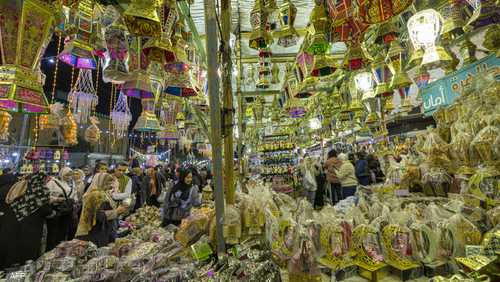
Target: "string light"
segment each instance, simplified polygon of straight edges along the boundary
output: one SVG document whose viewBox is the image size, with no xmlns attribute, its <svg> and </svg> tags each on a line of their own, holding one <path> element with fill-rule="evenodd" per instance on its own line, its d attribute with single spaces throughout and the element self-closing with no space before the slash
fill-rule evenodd
<svg viewBox="0 0 500 282">
<path fill-rule="evenodd" d="M 57 79 L 58 71 L 59 60 L 58 56 L 56 56 L 55 65 L 54 76 L 52 84 L 51 103 L 53 103 L 55 95 Z M 62 37 L 60 34 L 58 41 L 57 50 L 57 54 L 61 53 L 60 52 L 60 48 L 62 39 Z M 50 58 L 49 61 L 52 60 L 53 62 L 53 58 Z"/>
<path fill-rule="evenodd" d="M 99 96 L 99 78 L 100 64 L 100 60 L 97 60 L 96 75 L 96 80 L 95 87 L 96 95 Z M 96 113 L 96 109 L 97 103 L 93 106 L 92 113 L 95 117 Z"/>
</svg>

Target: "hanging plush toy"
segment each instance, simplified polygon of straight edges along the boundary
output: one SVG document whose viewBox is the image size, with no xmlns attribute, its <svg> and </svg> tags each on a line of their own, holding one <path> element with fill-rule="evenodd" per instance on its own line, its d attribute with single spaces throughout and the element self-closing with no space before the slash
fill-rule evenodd
<svg viewBox="0 0 500 282">
<path fill-rule="evenodd" d="M 9 128 L 12 117 L 8 112 L 4 111 L 0 111 L 0 141 L 7 141 L 9 136 Z"/>
<path fill-rule="evenodd" d="M 78 144 L 77 135 L 78 127 L 76 122 L 70 109 L 69 111 L 69 108 L 64 118 L 62 119 L 61 124 L 61 129 L 64 140 L 67 145 L 72 146 Z"/>
<path fill-rule="evenodd" d="M 85 140 L 90 143 L 92 144 L 96 144 L 99 142 L 100 138 L 101 131 L 98 126 L 99 122 L 98 118 L 94 116 L 93 116 L 89 119 L 91 124 L 85 131 Z"/>
</svg>

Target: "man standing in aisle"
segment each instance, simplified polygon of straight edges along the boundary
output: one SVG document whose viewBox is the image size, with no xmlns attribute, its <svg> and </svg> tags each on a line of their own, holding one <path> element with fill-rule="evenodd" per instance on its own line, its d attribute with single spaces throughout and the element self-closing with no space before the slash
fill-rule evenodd
<svg viewBox="0 0 500 282">
<path fill-rule="evenodd" d="M 127 199 L 133 200 L 131 198 L 132 186 L 132 182 L 130 178 L 126 175 L 128 168 L 128 164 L 123 162 L 118 164 L 114 171 L 114 175 L 118 180 L 119 184 L 118 191 L 114 192 L 112 195 L 113 199 L 117 201 L 123 201 Z"/>
<path fill-rule="evenodd" d="M 142 169 L 137 159 L 133 159 L 131 163 L 131 170 L 129 176 L 132 181 L 132 192 L 136 199 L 133 211 L 137 210 L 137 209 L 142 207 L 146 204 L 147 198 L 147 192 L 148 186 L 145 181 L 145 177 Z"/>
</svg>

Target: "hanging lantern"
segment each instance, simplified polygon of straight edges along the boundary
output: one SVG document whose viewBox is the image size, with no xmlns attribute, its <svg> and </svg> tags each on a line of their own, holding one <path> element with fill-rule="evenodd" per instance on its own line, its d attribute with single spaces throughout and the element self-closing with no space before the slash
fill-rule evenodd
<svg viewBox="0 0 500 282">
<path fill-rule="evenodd" d="M 64 140 L 67 145 L 72 146 L 78 144 L 77 134 L 78 132 L 78 126 L 70 109 L 68 109 L 65 116 L 64 117 L 61 121 L 61 129 Z"/>
<path fill-rule="evenodd" d="M 50 39 L 52 25 L 54 24 L 53 7 L 45 2 L 36 0 L 27 0 L 23 1 L 13 1 L 3 2 L 0 6 L 0 14 L 2 19 L 0 22 L 0 110 L 37 114 L 48 113 L 48 104 L 43 91 L 44 77 L 39 69 L 40 59 Z"/>
<path fill-rule="evenodd" d="M 287 47 L 293 46 L 297 44 L 298 36 L 297 32 L 294 27 L 294 25 L 297 13 L 297 9 L 293 3 L 289 0 L 285 0 L 280 6 L 279 8 L 280 30 L 274 32 L 273 36 L 278 38 L 278 45 L 286 48 Z"/>
<path fill-rule="evenodd" d="M 154 97 L 154 90 L 151 85 L 151 81 L 150 76 L 145 70 L 135 70 L 129 74 L 127 81 L 123 85 L 122 90 L 126 96 L 141 99 L 148 99 Z"/>
<path fill-rule="evenodd" d="M 125 137 L 131 120 L 132 120 L 132 116 L 127 102 L 127 98 L 121 90 L 120 93 L 112 111 L 110 114 L 113 126 L 113 130 L 116 137 L 121 138 Z"/>
<path fill-rule="evenodd" d="M 331 41 L 340 41 L 345 42 L 350 41 L 357 42 L 359 38 L 368 27 L 368 24 L 364 23 L 363 19 L 358 16 L 358 13 L 355 12 L 357 5 L 356 0 L 342 0 L 332 1 L 327 1 L 328 12 L 332 22 L 331 37 L 332 35 Z"/>
<path fill-rule="evenodd" d="M 184 27 L 183 18 L 180 18 L 175 25 L 175 30 L 174 34 L 173 39 L 175 46 L 174 50 L 175 52 L 175 62 L 172 62 L 173 66 L 166 66 L 166 70 L 170 72 L 169 68 L 175 67 L 179 71 L 187 71 L 190 65 L 189 63 L 187 51 L 189 48 L 186 40 L 183 35 L 185 34 Z"/>
<path fill-rule="evenodd" d="M 98 97 L 94 88 L 92 78 L 92 71 L 89 69 L 82 69 L 79 73 L 78 78 L 73 88 L 68 96 L 68 101 L 70 101 L 73 113 L 75 114 L 77 123 L 87 123 L 88 117 L 90 116 L 91 112 L 96 106 L 98 102 Z"/>
<path fill-rule="evenodd" d="M 131 34 L 138 36 L 159 37 L 161 33 L 161 25 L 160 20 L 157 13 L 158 4 L 158 0 L 131 0 L 127 8 L 123 14 L 127 27 Z"/>
<path fill-rule="evenodd" d="M 380 96 L 384 97 L 388 96 L 392 96 L 393 92 L 389 85 L 391 73 L 389 67 L 386 65 L 384 56 L 380 50 L 375 57 L 371 65 L 371 69 L 376 83 L 375 94 L 376 96 Z"/>
<path fill-rule="evenodd" d="M 8 112 L 4 111 L 0 111 L 0 141 L 4 142 L 8 140 L 9 136 L 9 132 L 10 122 L 12 121 L 12 117 Z"/>
<path fill-rule="evenodd" d="M 105 31 L 105 38 L 107 47 L 106 62 L 103 68 L 103 82 L 110 82 L 114 84 L 121 84 L 125 82 L 129 71 L 128 62 L 129 58 L 128 33 L 126 26 L 122 23 L 122 19 L 118 17 Z"/>
<path fill-rule="evenodd" d="M 500 22 L 500 7 L 498 1 L 492 0 L 466 0 L 469 5 L 473 8 L 473 13 L 466 25 L 469 25 L 476 29 L 483 27 L 483 26 L 499 24 Z"/>
<path fill-rule="evenodd" d="M 273 63 L 273 65 L 271 71 L 271 75 L 272 77 L 271 82 L 272 84 L 276 84 L 280 83 L 280 69 L 277 63 Z"/>
<path fill-rule="evenodd" d="M 379 121 L 378 112 L 377 102 L 378 102 L 374 92 L 372 91 L 368 91 L 363 94 L 362 99 L 362 103 L 364 104 L 368 111 L 368 115 L 365 121 L 366 124 L 371 125 Z"/>
<path fill-rule="evenodd" d="M 392 73 L 392 77 L 390 85 L 390 89 L 397 90 L 400 95 L 401 99 L 401 112 L 405 113 L 409 112 L 412 108 L 408 95 L 412 82 L 404 68 L 403 65 L 406 58 L 405 51 L 399 43 L 399 40 L 395 40 L 391 42 L 389 50 L 388 49 L 386 60 Z M 386 101 L 393 101 L 391 99 Z M 390 108 L 392 106 L 386 105 Z"/>
<path fill-rule="evenodd" d="M 183 97 L 188 97 L 198 95 L 198 90 L 194 85 L 192 80 L 191 71 L 189 70 L 183 72 L 177 73 L 173 72 L 167 73 L 166 82 L 166 87 L 164 93 L 171 95 Z"/>
<path fill-rule="evenodd" d="M 179 111 L 176 115 L 176 125 L 178 129 L 184 129 L 185 127 L 185 121 L 186 119 L 184 113 L 181 111 Z"/>
<path fill-rule="evenodd" d="M 415 49 L 424 49 L 424 52 L 421 64 L 425 66 L 429 69 L 452 64 L 453 59 L 447 51 L 442 46 L 436 46 L 436 41 L 442 29 L 442 25 L 443 19 L 439 13 L 432 9 L 428 9 L 419 12 L 411 17 L 408 21 L 408 32 L 413 45 Z"/>
<path fill-rule="evenodd" d="M 65 46 L 62 52 L 58 56 L 61 61 L 75 68 L 82 69 L 96 69 L 96 62 L 94 58 L 94 49 L 92 46 L 92 34 L 96 32 L 94 20 L 93 16 L 94 12 L 94 3 L 90 0 L 81 0 L 72 12 L 74 13 L 70 16 L 70 20 L 75 28 L 71 35 L 68 36 L 65 41 Z"/>
<path fill-rule="evenodd" d="M 155 62 L 159 63 L 163 65 L 169 62 L 174 61 L 176 57 L 173 51 L 172 45 L 169 39 L 165 38 L 162 34 L 162 36 L 155 38 L 156 37 L 151 38 L 144 44 L 143 51 L 147 58 L 149 62 Z"/>
<path fill-rule="evenodd" d="M 439 11 L 444 20 L 441 35 L 442 40 L 452 40 L 464 34 L 463 28 L 465 24 L 463 12 L 463 7 L 462 0 L 447 0 Z"/>
<path fill-rule="evenodd" d="M 262 0 L 256 0 L 250 14 L 250 18 L 252 29 L 249 40 L 249 47 L 253 49 L 258 49 L 265 48 L 271 45 L 273 41 L 271 34 L 269 33 L 267 24 L 268 16 L 266 12 L 264 11 L 263 6 Z"/>
<path fill-rule="evenodd" d="M 484 37 L 483 46 L 492 52 L 496 52 L 496 58 L 500 57 L 500 24 L 495 24 L 497 25 L 492 25 L 486 32 Z"/>
<path fill-rule="evenodd" d="M 326 76 L 331 74 L 336 71 L 335 61 L 331 55 L 323 54 L 319 55 L 314 55 L 312 68 L 311 69 L 311 75 L 315 77 L 324 76 Z"/>
<path fill-rule="evenodd" d="M 169 125 L 165 125 L 162 130 L 158 133 L 158 138 L 161 140 L 174 141 L 179 139 L 179 138 L 176 126 L 171 124 L 167 124 Z"/>
<path fill-rule="evenodd" d="M 328 16 L 325 9 L 323 0 L 315 0 L 315 6 L 311 12 L 310 18 L 309 35 L 310 37 L 308 46 L 306 47 L 306 51 L 311 54 L 315 55 L 324 54 L 330 50 L 330 45 L 327 39 L 327 34 L 330 28 L 330 24 Z"/>
<path fill-rule="evenodd" d="M 372 0 L 368 1 L 364 0 L 358 1 L 360 15 L 366 23 L 371 24 L 381 23 L 386 21 L 393 17 L 394 17 L 405 11 L 413 2 L 413 0 L 401 0 L 397 1 L 377 0 Z"/>
<path fill-rule="evenodd" d="M 345 59 L 347 64 L 346 67 L 348 70 L 353 71 L 358 70 L 364 67 L 367 60 L 366 59 L 364 55 L 361 47 L 359 43 L 353 42 L 349 47 Z"/>
<path fill-rule="evenodd" d="M 297 99 L 292 98 L 286 101 L 285 108 L 289 114 L 291 118 L 298 118 L 302 117 L 306 114 L 306 110 L 304 106 L 303 102 Z"/>
<path fill-rule="evenodd" d="M 400 45 L 398 40 L 392 41 L 389 49 L 387 53 L 386 60 L 388 63 L 389 68 L 392 73 L 392 77 L 391 82 L 389 87 L 392 89 L 397 89 L 409 86 L 413 83 L 412 82 L 408 75 L 403 66 L 406 58 L 406 53 L 403 47 Z"/>
<path fill-rule="evenodd" d="M 133 129 L 139 132 L 156 132 L 161 130 L 160 123 L 154 112 L 155 104 L 155 98 L 142 98 L 141 101 L 143 109 Z"/>
</svg>

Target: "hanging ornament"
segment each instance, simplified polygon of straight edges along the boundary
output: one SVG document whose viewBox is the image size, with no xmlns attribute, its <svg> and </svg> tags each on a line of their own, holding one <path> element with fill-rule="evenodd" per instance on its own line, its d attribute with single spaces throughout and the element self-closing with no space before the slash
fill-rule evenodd
<svg viewBox="0 0 500 282">
<path fill-rule="evenodd" d="M 409 36 L 415 50 L 422 49 L 424 50 L 421 64 L 429 69 L 440 67 L 447 69 L 448 71 L 452 71 L 453 67 L 450 67 L 454 64 L 453 59 L 449 52 L 444 48 L 435 44 L 442 30 L 443 17 L 439 13 L 432 9 L 428 9 L 418 12 L 409 19 L 407 24 Z"/>
<path fill-rule="evenodd" d="M 36 114 L 48 113 L 48 104 L 43 91 L 44 77 L 39 67 L 41 58 L 49 42 L 51 35 L 51 29 L 55 22 L 53 12 L 53 7 L 43 1 L 31 0 L 11 1 L 3 2 L 0 6 L 0 13 L 1 17 L 0 28 L 0 110 Z"/>
<path fill-rule="evenodd" d="M 63 137 L 65 142 L 68 146 L 72 146 L 78 144 L 77 135 L 78 130 L 78 126 L 71 111 L 71 109 L 68 109 L 66 114 L 62 120 L 61 121 L 61 129 Z"/>
<path fill-rule="evenodd" d="M 396 1 L 384 0 L 357 0 L 358 4 L 359 14 L 364 20 L 366 23 L 371 24 L 381 23 L 386 21 L 398 15 L 403 12 L 412 4 L 413 0 L 400 0 Z"/>
<path fill-rule="evenodd" d="M 272 37 L 268 30 L 268 14 L 264 10 L 264 6 L 261 0 L 256 0 L 250 14 L 250 18 L 252 30 L 249 40 L 249 48 L 256 49 L 265 48 L 271 45 L 273 41 Z"/>
<path fill-rule="evenodd" d="M 9 128 L 12 117 L 8 112 L 4 111 L 0 111 L 0 141 L 3 142 L 8 141 L 9 135 Z"/>
<path fill-rule="evenodd" d="M 59 126 L 61 121 L 64 116 L 63 109 L 64 111 L 64 105 L 61 103 L 57 102 L 49 105 L 50 110 L 50 114 L 44 114 L 39 116 L 39 130 L 52 129 L 57 129 Z"/>
<path fill-rule="evenodd" d="M 130 110 L 127 103 L 127 98 L 121 90 L 118 98 L 110 115 L 112 121 L 114 134 L 117 138 L 121 138 L 125 137 L 128 130 L 128 127 L 132 118 Z"/>
<path fill-rule="evenodd" d="M 359 40 L 359 38 L 368 27 L 369 25 L 363 22 L 362 18 L 359 17 L 357 8 L 356 3 L 357 0 L 339 0 L 335 1 L 327 1 L 328 12 L 332 23 L 332 31 L 331 33 L 332 37 L 332 41 L 340 41 L 344 42 L 353 41 L 355 42 Z"/>
<path fill-rule="evenodd" d="M 290 0 L 286 0 L 280 5 L 279 10 L 280 30 L 274 32 L 273 36 L 278 38 L 278 45 L 286 48 L 287 47 L 293 46 L 297 44 L 298 34 L 294 27 L 294 25 L 297 13 L 297 9 L 293 3 L 292 4 Z"/>
<path fill-rule="evenodd" d="M 329 33 L 330 23 L 326 10 L 324 6 L 324 0 L 315 0 L 315 6 L 311 12 L 310 19 L 309 18 L 310 23 L 308 36 L 310 37 L 306 50 L 309 53 L 313 55 L 325 54 L 326 52 L 330 50 L 330 45 L 327 39 L 327 33 Z"/>
<path fill-rule="evenodd" d="M 89 119 L 91 125 L 85 130 L 85 134 L 84 137 L 86 141 L 92 144 L 96 144 L 99 143 L 101 131 L 98 126 L 99 122 L 98 118 L 94 116 L 93 116 Z"/>
<path fill-rule="evenodd" d="M 128 29 L 133 35 L 140 36 L 155 37 L 159 37 L 161 33 L 161 26 L 160 19 L 157 12 L 158 4 L 158 0 L 131 0 L 127 8 L 123 14 Z"/>
<path fill-rule="evenodd" d="M 129 70 L 128 63 L 129 57 L 128 34 L 126 27 L 122 21 L 122 18 L 117 18 L 105 31 L 105 36 L 107 47 L 106 58 L 106 62 L 103 68 L 103 82 L 110 82 L 114 84 L 123 84 L 127 78 Z"/>
<path fill-rule="evenodd" d="M 132 97 L 140 99 L 145 98 L 154 98 L 154 91 L 151 86 L 151 81 L 150 76 L 147 71 L 149 63 L 147 59 L 142 50 L 143 43 L 143 39 L 140 37 L 131 37 L 129 43 L 130 48 L 129 50 L 130 54 L 129 67 L 129 74 L 124 84 L 123 85 L 122 90 L 126 96 Z"/>
<path fill-rule="evenodd" d="M 167 86 L 164 91 L 167 94 L 183 97 L 188 97 L 197 95 L 199 90 L 194 85 L 192 80 L 191 71 L 190 70 L 178 73 L 172 72 L 173 73 L 168 73 L 166 81 Z"/>
<path fill-rule="evenodd" d="M 137 121 L 133 129 L 140 132 L 156 132 L 161 130 L 160 122 L 156 116 L 154 111 L 155 105 L 155 98 L 143 98 L 141 100 L 143 108 L 142 112 Z"/>
<path fill-rule="evenodd" d="M 70 30 L 72 31 L 65 41 L 65 46 L 62 52 L 58 56 L 61 61 L 77 69 L 96 69 L 96 62 L 94 58 L 92 43 L 92 35 L 95 31 L 96 33 L 93 15 L 94 3 L 90 0 L 81 0 L 75 8 L 71 10 L 70 20 L 71 26 Z"/>
<path fill-rule="evenodd" d="M 271 75 L 272 77 L 271 82 L 272 84 L 276 84 L 280 83 L 280 69 L 277 63 L 273 63 L 273 65 L 271 71 Z"/>
<path fill-rule="evenodd" d="M 484 26 L 498 24 L 500 23 L 500 7 L 498 1 L 492 0 L 465 0 L 473 9 L 473 14 L 469 19 L 466 25 L 471 26 L 476 29 L 480 28 Z"/>
<path fill-rule="evenodd" d="M 75 85 L 72 90 L 69 94 L 68 99 L 71 103 L 72 110 L 75 114 L 77 123 L 83 124 L 87 123 L 88 117 L 90 116 L 92 109 L 94 109 L 98 102 L 98 97 L 94 88 L 92 78 L 92 71 L 89 69 L 82 69 L 79 73 L 78 78 Z"/>
</svg>

